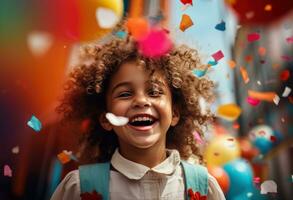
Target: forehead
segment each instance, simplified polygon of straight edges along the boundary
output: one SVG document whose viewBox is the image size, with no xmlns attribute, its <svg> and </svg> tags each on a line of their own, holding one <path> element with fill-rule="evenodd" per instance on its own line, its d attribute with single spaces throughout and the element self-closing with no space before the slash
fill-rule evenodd
<svg viewBox="0 0 293 200">
<path fill-rule="evenodd" d="M 168 86 L 168 83 L 165 75 L 163 71 L 159 69 L 149 70 L 143 65 L 140 64 L 136 61 L 128 61 L 123 63 L 112 77 L 110 81 L 110 87 L 120 82 L 132 82 L 137 83 L 141 82 L 154 81 L 158 81 L 163 83 Z"/>
</svg>

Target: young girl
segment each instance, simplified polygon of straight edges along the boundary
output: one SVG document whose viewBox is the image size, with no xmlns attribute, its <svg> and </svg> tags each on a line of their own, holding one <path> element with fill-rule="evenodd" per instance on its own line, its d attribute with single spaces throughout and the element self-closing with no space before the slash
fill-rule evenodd
<svg viewBox="0 0 293 200">
<path fill-rule="evenodd" d="M 210 111 L 202 112 L 199 103 L 199 97 L 209 101 L 213 98 L 212 91 L 213 83 L 207 79 L 194 76 L 192 70 L 198 68 L 202 68 L 197 51 L 184 46 L 174 47 L 167 54 L 157 58 L 145 58 L 137 49 L 137 44 L 130 36 L 125 39 L 116 38 L 101 46 L 89 46 L 84 49 L 83 54 L 84 62 L 74 69 L 70 76 L 64 99 L 58 110 L 64 114 L 65 119 L 88 125 L 83 134 L 79 159 L 82 164 L 79 169 L 69 173 L 60 184 L 50 200 L 107 199 L 115 200 L 136 199 L 161 199 L 168 200 L 199 199 L 220 200 L 225 198 L 216 180 L 200 165 L 192 165 L 185 162 L 191 155 L 198 155 L 199 160 L 202 160 L 193 134 L 195 130 L 203 136 L 203 127 L 213 117 Z"/>
</svg>

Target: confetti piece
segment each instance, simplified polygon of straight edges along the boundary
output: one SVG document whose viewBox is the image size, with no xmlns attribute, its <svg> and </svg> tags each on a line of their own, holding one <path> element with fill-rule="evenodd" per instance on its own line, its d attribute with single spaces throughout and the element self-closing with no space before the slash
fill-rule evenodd
<svg viewBox="0 0 293 200">
<path fill-rule="evenodd" d="M 272 5 L 271 4 L 267 4 L 266 6 L 265 4 L 264 10 L 267 11 L 271 11 L 272 9 Z"/>
<path fill-rule="evenodd" d="M 96 20 L 98 24 L 101 28 L 106 29 L 113 28 L 119 21 L 120 17 L 111 9 L 104 7 L 101 6 L 96 9 L 95 17 L 96 15 Z"/>
<path fill-rule="evenodd" d="M 234 104 L 224 104 L 226 105 L 221 105 L 217 108 L 217 112 L 218 116 L 222 118 L 227 120 L 232 121 L 236 120 L 240 115 L 242 111 L 240 107 L 238 105 Z"/>
<path fill-rule="evenodd" d="M 239 129 L 240 127 L 239 123 L 235 122 L 234 124 L 233 122 L 233 128 L 235 129 Z"/>
<path fill-rule="evenodd" d="M 180 30 L 183 31 L 183 32 L 194 24 L 191 18 L 189 18 L 191 17 L 185 14 L 183 14 L 181 19 L 180 26 Z"/>
<path fill-rule="evenodd" d="M 33 114 L 31 118 L 27 123 L 27 125 L 37 132 L 39 132 L 41 130 L 42 126 L 41 122 L 40 122 Z"/>
<path fill-rule="evenodd" d="M 287 81 L 289 79 L 290 75 L 290 71 L 289 70 L 285 70 L 283 71 L 282 71 L 279 77 L 280 77 L 280 80 L 285 81 Z"/>
<path fill-rule="evenodd" d="M 247 39 L 249 42 L 253 42 L 259 40 L 260 39 L 260 35 L 257 33 L 251 33 L 247 35 Z"/>
<path fill-rule="evenodd" d="M 260 102 L 261 101 L 248 96 L 247 98 L 247 102 L 251 105 L 253 106 L 257 106 Z"/>
<path fill-rule="evenodd" d="M 225 31 L 226 29 L 226 23 L 223 21 L 221 22 L 215 26 L 215 30 L 216 29 L 220 31 Z"/>
<path fill-rule="evenodd" d="M 192 0 L 180 0 L 182 4 L 183 2 L 184 5 L 187 4 L 193 5 L 193 4 Z"/>
<path fill-rule="evenodd" d="M 139 40 L 138 43 L 138 48 L 141 54 L 145 56 L 145 57 L 156 58 L 162 56 L 170 51 L 173 45 L 169 37 L 168 38 L 168 33 L 164 30 L 163 29 L 159 29 L 153 28 L 147 36 L 143 40 Z"/>
<path fill-rule="evenodd" d="M 253 180 L 254 183 L 260 183 L 260 177 L 254 177 Z"/>
<path fill-rule="evenodd" d="M 274 142 L 276 141 L 276 137 L 272 135 L 271 137 L 270 135 L 270 139 L 273 143 Z"/>
<path fill-rule="evenodd" d="M 279 104 L 280 98 L 278 95 L 275 95 L 273 99 L 273 101 L 277 106 Z"/>
<path fill-rule="evenodd" d="M 240 71 L 244 82 L 246 85 L 250 80 L 248 76 L 248 74 L 245 68 L 244 67 L 240 67 Z"/>
<path fill-rule="evenodd" d="M 125 31 L 118 31 L 114 33 L 115 37 L 116 35 L 117 37 L 122 39 L 126 38 L 127 34 Z"/>
<path fill-rule="evenodd" d="M 209 61 L 208 64 L 210 66 L 214 66 L 218 64 L 218 62 L 216 61 Z"/>
<path fill-rule="evenodd" d="M 251 192 L 249 192 L 245 195 L 249 198 L 253 196 L 253 193 Z"/>
<path fill-rule="evenodd" d="M 203 144 L 203 141 L 197 131 L 194 131 L 193 133 L 194 139 L 200 143 L 201 144 Z"/>
<path fill-rule="evenodd" d="M 261 192 L 259 193 L 264 194 L 273 193 L 277 193 L 277 185 L 274 181 L 270 180 L 266 180 L 268 181 L 264 181 L 261 185 L 260 188 L 261 186 Z"/>
<path fill-rule="evenodd" d="M 48 52 L 53 43 L 53 39 L 52 35 L 46 32 L 40 31 L 33 31 L 28 35 L 27 40 L 28 47 L 31 52 L 34 56 L 42 56 L 46 53 Z"/>
<path fill-rule="evenodd" d="M 266 52 L 266 48 L 262 47 L 259 47 L 258 50 L 258 54 L 261 56 L 265 56 Z"/>
<path fill-rule="evenodd" d="M 67 163 L 71 160 L 70 155 L 63 151 L 64 152 L 59 153 L 57 156 L 59 160 L 62 164 L 66 164 Z"/>
<path fill-rule="evenodd" d="M 291 88 L 290 88 L 286 86 L 284 91 L 282 95 L 282 97 L 288 97 L 291 92 Z"/>
<path fill-rule="evenodd" d="M 126 22 L 126 26 L 129 33 L 137 40 L 138 40 L 142 39 L 146 37 L 150 30 L 149 24 L 147 20 L 144 18 L 128 18 Z"/>
<path fill-rule="evenodd" d="M 229 59 L 228 64 L 231 69 L 234 69 L 236 66 L 236 62 L 232 60 L 230 60 Z"/>
<path fill-rule="evenodd" d="M 290 44 L 293 43 L 293 36 L 286 38 L 286 42 Z"/>
<path fill-rule="evenodd" d="M 291 57 L 286 55 L 282 55 L 281 58 L 285 61 L 290 61 L 291 59 Z"/>
<path fill-rule="evenodd" d="M 80 125 L 80 128 L 82 133 L 86 133 L 89 129 L 91 122 L 92 121 L 88 118 L 87 118 L 83 120 L 82 121 Z"/>
<path fill-rule="evenodd" d="M 12 153 L 14 154 L 18 154 L 19 152 L 19 146 L 16 146 L 12 148 Z"/>
<path fill-rule="evenodd" d="M 254 17 L 254 13 L 255 12 L 252 11 L 248 12 L 245 14 L 247 19 L 250 19 Z"/>
<path fill-rule="evenodd" d="M 115 126 L 123 126 L 127 124 L 129 120 L 127 117 L 119 116 L 117 116 L 112 113 L 106 113 L 106 117 L 111 124 Z"/>
<path fill-rule="evenodd" d="M 193 74 L 197 76 L 197 77 L 201 77 L 205 75 L 207 71 L 208 70 L 202 70 L 194 69 L 193 72 Z"/>
<path fill-rule="evenodd" d="M 257 100 L 261 100 L 271 102 L 273 102 L 273 100 L 276 95 L 276 93 L 274 92 L 261 92 L 250 90 L 248 90 L 248 96 L 252 98 Z"/>
<path fill-rule="evenodd" d="M 247 62 L 251 62 L 253 59 L 254 58 L 250 55 L 246 55 L 248 56 L 245 56 L 245 61 Z"/>
<path fill-rule="evenodd" d="M 10 165 L 4 165 L 4 176 L 12 177 L 12 169 L 8 166 Z"/>
<path fill-rule="evenodd" d="M 221 50 L 217 51 L 216 53 L 212 54 L 212 56 L 216 62 L 217 62 L 224 57 L 224 55 Z"/>
<path fill-rule="evenodd" d="M 257 81 L 257 84 L 261 86 L 262 85 L 260 81 Z"/>
</svg>

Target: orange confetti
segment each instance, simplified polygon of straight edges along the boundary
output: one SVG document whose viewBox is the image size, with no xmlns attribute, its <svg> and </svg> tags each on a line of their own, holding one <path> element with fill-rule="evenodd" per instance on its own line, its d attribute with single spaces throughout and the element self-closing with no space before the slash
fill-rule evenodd
<svg viewBox="0 0 293 200">
<path fill-rule="evenodd" d="M 267 4 L 266 6 L 265 4 L 264 10 L 267 11 L 271 11 L 272 9 L 272 5 L 271 4 Z"/>
<path fill-rule="evenodd" d="M 250 80 L 248 76 L 248 74 L 245 68 L 244 67 L 240 67 L 240 71 L 244 82 L 246 85 Z"/>
<path fill-rule="evenodd" d="M 62 152 L 57 155 L 57 156 L 59 160 L 62 164 L 64 164 L 70 161 L 71 159 L 69 155 L 64 152 Z"/>
<path fill-rule="evenodd" d="M 232 121 L 236 120 L 240 115 L 242 111 L 240 107 L 238 105 L 234 104 L 224 104 L 226 105 L 222 105 L 218 107 L 217 112 L 218 116 L 227 120 Z"/>
<path fill-rule="evenodd" d="M 276 63 L 272 65 L 273 69 L 278 69 L 280 66 L 280 64 Z"/>
<path fill-rule="evenodd" d="M 144 18 L 140 18 L 138 17 L 136 18 L 129 18 L 126 22 L 126 26 L 130 34 L 137 40 L 144 38 L 148 33 L 149 31 L 150 30 L 148 21 Z"/>
<path fill-rule="evenodd" d="M 255 99 L 260 100 L 271 102 L 273 102 L 273 100 L 277 94 L 274 92 L 261 92 L 250 90 L 248 90 L 248 96 Z"/>
<path fill-rule="evenodd" d="M 245 58 L 246 62 L 251 62 L 253 58 L 252 57 L 251 55 L 247 55 Z"/>
<path fill-rule="evenodd" d="M 235 122 L 233 125 L 234 130 L 235 129 L 239 129 L 240 127 L 239 123 Z"/>
<path fill-rule="evenodd" d="M 180 30 L 184 32 L 184 31 L 193 25 L 193 21 L 191 20 L 190 16 L 189 16 L 185 14 L 183 14 L 181 19 L 180 26 Z"/>
<path fill-rule="evenodd" d="M 230 60 L 229 59 L 228 64 L 231 69 L 234 69 L 236 66 L 236 62 L 232 60 Z"/>
<path fill-rule="evenodd" d="M 266 52 L 266 48 L 262 47 L 259 47 L 258 52 L 260 56 L 265 56 Z"/>
</svg>

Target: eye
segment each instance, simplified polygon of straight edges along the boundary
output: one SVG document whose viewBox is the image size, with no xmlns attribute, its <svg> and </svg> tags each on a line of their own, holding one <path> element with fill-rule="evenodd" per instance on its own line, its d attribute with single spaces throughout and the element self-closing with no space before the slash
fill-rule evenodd
<svg viewBox="0 0 293 200">
<path fill-rule="evenodd" d="M 122 92 L 117 95 L 118 98 L 126 98 L 130 96 L 131 96 L 131 92 L 129 91 L 124 91 L 126 92 Z"/>
<path fill-rule="evenodd" d="M 153 88 L 149 90 L 148 93 L 151 97 L 158 97 L 162 95 L 163 93 L 163 91 L 156 88 Z"/>
</svg>

